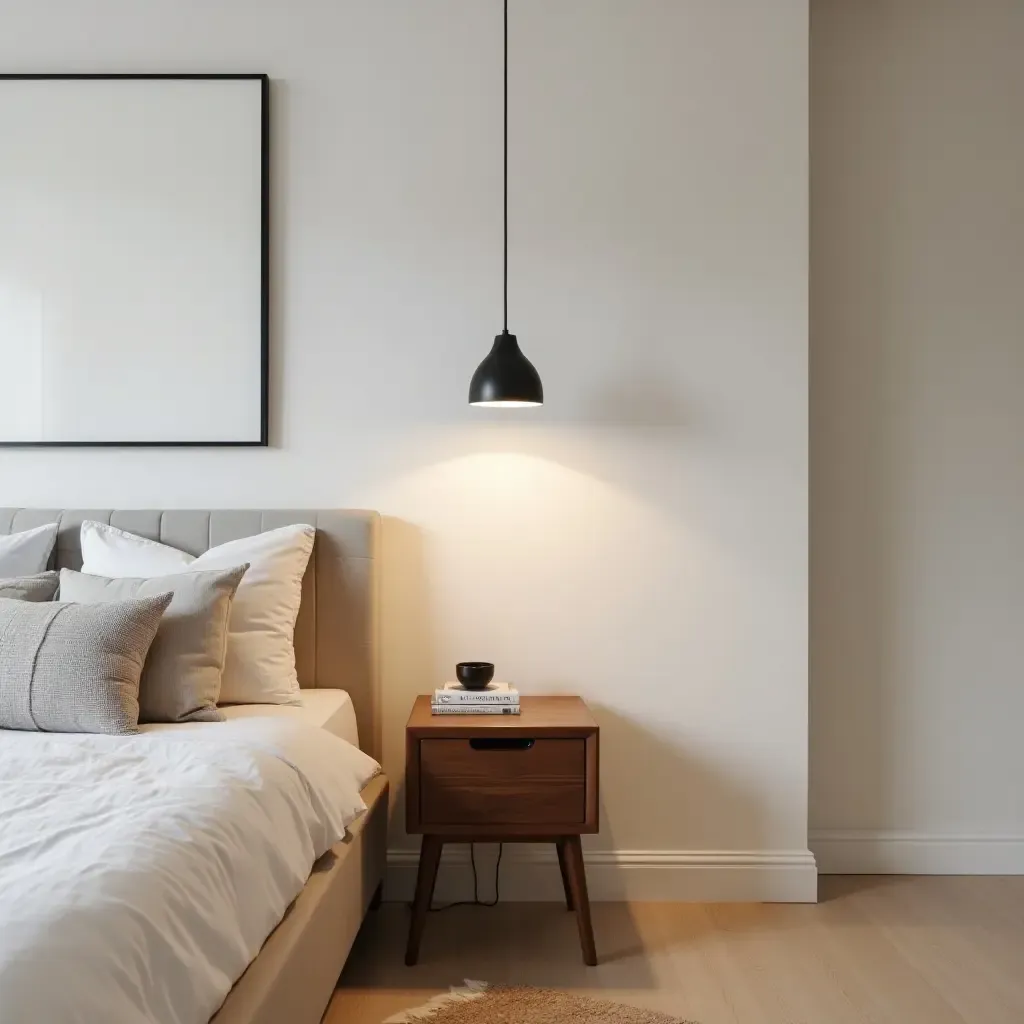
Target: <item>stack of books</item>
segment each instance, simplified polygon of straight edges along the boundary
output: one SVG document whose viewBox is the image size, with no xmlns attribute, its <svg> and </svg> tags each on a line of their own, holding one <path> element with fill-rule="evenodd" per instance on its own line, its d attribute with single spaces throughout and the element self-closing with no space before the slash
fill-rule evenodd
<svg viewBox="0 0 1024 1024">
<path fill-rule="evenodd" d="M 520 700 L 518 691 L 508 683 L 492 682 L 482 689 L 471 690 L 464 688 L 459 682 L 448 682 L 442 687 L 435 690 L 432 699 L 432 713 L 441 715 L 448 714 L 469 714 L 518 715 L 520 711 Z"/>
</svg>

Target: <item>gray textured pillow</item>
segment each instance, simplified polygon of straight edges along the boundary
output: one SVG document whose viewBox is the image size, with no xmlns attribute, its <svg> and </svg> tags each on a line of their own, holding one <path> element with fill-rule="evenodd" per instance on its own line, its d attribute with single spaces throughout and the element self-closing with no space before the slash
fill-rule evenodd
<svg viewBox="0 0 1024 1024">
<path fill-rule="evenodd" d="M 36 603 L 0 598 L 0 728 L 53 732 L 128 733 L 137 732 L 139 681 L 145 659 L 171 595 L 167 593 L 149 599 L 91 605 L 52 602 Z"/>
<path fill-rule="evenodd" d="M 201 571 L 149 578 L 110 578 L 64 570 L 60 572 L 60 600 L 89 604 L 149 597 L 166 592 L 173 595 L 146 660 L 139 691 L 139 722 L 221 721 L 224 717 L 217 707 L 228 640 L 228 624 L 233 597 L 248 565 L 228 569 Z"/>
<path fill-rule="evenodd" d="M 45 602 L 52 601 L 56 593 L 59 581 L 59 575 L 55 570 L 34 575 L 4 579 L 0 579 L 0 598 L 4 598 L 34 602 Z"/>
</svg>

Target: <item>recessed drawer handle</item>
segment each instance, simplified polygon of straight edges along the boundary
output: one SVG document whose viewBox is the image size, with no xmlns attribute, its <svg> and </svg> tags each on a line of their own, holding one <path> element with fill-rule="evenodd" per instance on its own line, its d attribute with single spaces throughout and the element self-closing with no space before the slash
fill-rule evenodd
<svg viewBox="0 0 1024 1024">
<path fill-rule="evenodd" d="M 470 747 L 474 750 L 482 751 L 509 750 L 528 750 L 534 746 L 535 740 L 531 738 L 516 738 L 479 738 L 469 739 Z"/>
</svg>

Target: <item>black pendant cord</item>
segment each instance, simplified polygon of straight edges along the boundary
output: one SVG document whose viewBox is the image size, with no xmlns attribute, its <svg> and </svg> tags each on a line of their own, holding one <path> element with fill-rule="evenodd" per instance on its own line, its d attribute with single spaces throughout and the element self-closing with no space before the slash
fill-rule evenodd
<svg viewBox="0 0 1024 1024">
<path fill-rule="evenodd" d="M 508 334 L 508 0 L 504 0 L 504 69 L 503 92 L 504 99 L 503 172 L 503 236 L 504 240 L 503 257 L 503 333 Z"/>
</svg>

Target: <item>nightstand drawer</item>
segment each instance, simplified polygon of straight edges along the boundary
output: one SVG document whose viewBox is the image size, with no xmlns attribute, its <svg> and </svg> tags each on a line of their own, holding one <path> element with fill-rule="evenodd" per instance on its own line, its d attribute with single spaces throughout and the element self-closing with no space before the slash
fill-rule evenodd
<svg viewBox="0 0 1024 1024">
<path fill-rule="evenodd" d="M 582 738 L 507 738 L 490 736 L 464 739 L 420 739 L 420 803 L 422 825 L 472 825 L 582 823 L 586 820 L 586 743 Z"/>
</svg>

